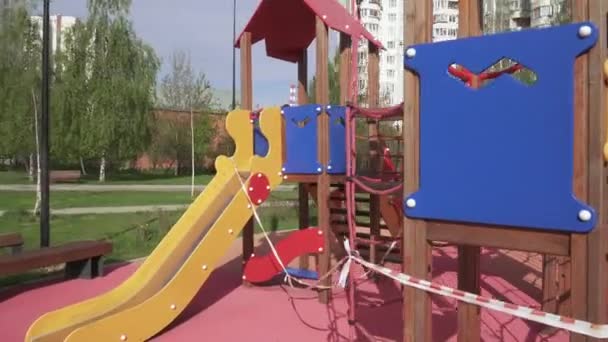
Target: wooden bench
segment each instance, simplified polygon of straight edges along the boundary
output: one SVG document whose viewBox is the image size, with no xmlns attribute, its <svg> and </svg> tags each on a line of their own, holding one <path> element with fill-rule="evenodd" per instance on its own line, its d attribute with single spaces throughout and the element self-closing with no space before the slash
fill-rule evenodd
<svg viewBox="0 0 608 342">
<path fill-rule="evenodd" d="M 49 172 L 49 180 L 51 183 L 64 182 L 74 182 L 80 180 L 81 176 L 81 174 L 80 170 L 53 170 Z"/>
<path fill-rule="evenodd" d="M 107 241 L 76 241 L 61 245 L 33 250 L 27 250 L 15 255 L 8 255 L 0 256 L 0 276 L 21 273 L 31 270 L 65 263 L 65 275 L 66 279 L 79 278 L 94 278 L 103 275 L 103 257 L 112 251 L 112 243 Z"/>
<path fill-rule="evenodd" d="M 24 241 L 22 236 L 18 233 L 9 233 L 5 234 L 0 234 L 0 248 L 11 248 L 11 254 L 17 254 L 21 252 L 23 247 Z"/>
</svg>

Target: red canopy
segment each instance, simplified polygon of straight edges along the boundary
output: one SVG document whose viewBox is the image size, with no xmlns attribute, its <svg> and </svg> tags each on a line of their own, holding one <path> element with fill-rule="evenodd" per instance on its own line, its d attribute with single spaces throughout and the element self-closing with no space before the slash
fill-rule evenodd
<svg viewBox="0 0 608 342">
<path fill-rule="evenodd" d="M 265 38 L 267 55 L 279 59 L 292 62 L 297 62 L 303 50 L 309 46 L 315 37 L 315 16 L 321 18 L 327 26 L 337 31 L 353 36 L 362 36 L 381 49 L 383 45 L 362 26 L 360 22 L 350 15 L 344 7 L 335 0 L 261 0 L 254 14 L 235 43 L 235 47 L 240 47 L 240 38 L 244 32 L 250 32 L 252 36 L 252 45 Z"/>
</svg>

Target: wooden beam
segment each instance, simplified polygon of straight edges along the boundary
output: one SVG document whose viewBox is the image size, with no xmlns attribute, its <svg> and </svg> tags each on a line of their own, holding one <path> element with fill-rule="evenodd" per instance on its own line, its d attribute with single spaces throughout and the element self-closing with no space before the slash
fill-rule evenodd
<svg viewBox="0 0 608 342">
<path fill-rule="evenodd" d="M 328 57 L 329 48 L 328 37 L 328 29 L 322 19 L 317 17 L 316 23 L 316 101 L 323 107 L 328 104 L 329 98 Z M 317 193 L 318 213 L 318 225 L 325 237 L 324 249 L 319 258 L 319 274 L 324 275 L 328 273 L 330 266 L 330 227 L 329 194 L 330 178 L 324 169 L 317 179 L 318 189 Z M 319 160 L 322 165 L 327 165 L 329 150 L 329 119 L 327 113 L 323 113 L 318 116 L 318 134 Z M 331 295 L 331 291 L 323 289 L 319 293 L 319 300 L 323 303 L 328 303 Z M 322 287 L 331 285 L 331 277 L 326 277 L 321 283 Z"/>
<path fill-rule="evenodd" d="M 464 245 L 458 245 L 458 289 L 472 293 L 479 294 L 481 290 L 480 259 L 481 249 L 479 246 Z M 471 341 L 480 341 L 481 334 L 480 307 L 460 301 L 458 303 L 458 341 L 464 342 Z M 482 33 L 481 22 L 480 4 L 479 0 L 459 0 L 459 37 L 478 36 Z M 477 87 L 477 84 L 472 85 Z"/>
<path fill-rule="evenodd" d="M 587 266 L 587 317 L 592 323 L 603 324 L 608 323 L 608 314 L 606 308 L 608 301 L 607 295 L 608 289 L 608 232 L 607 204 L 606 199 L 607 194 L 606 171 L 605 162 L 602 157 L 603 145 L 607 135 L 606 128 L 606 120 L 608 115 L 606 77 L 602 75 L 603 65 L 607 58 L 608 41 L 608 2 L 604 0 L 588 0 L 588 7 L 589 19 L 597 25 L 599 32 L 597 44 L 588 54 L 588 82 L 589 87 L 588 98 L 588 130 L 589 154 L 587 163 L 588 173 L 588 203 L 599 213 L 598 226 L 588 236 Z"/>
<path fill-rule="evenodd" d="M 575 196 L 583 201 L 588 201 L 588 172 L 589 148 L 588 134 L 589 112 L 589 89 L 588 84 L 589 62 L 588 56 L 576 59 L 574 71 L 574 149 L 574 160 L 573 191 Z M 587 287 L 587 235 L 579 234 L 571 234 L 571 257 L 569 265 L 570 295 L 571 317 L 579 319 L 586 319 L 588 298 Z M 589 0 L 572 1 L 572 18 L 574 22 L 589 19 Z M 588 341 L 585 336 L 572 333 L 569 341 Z"/>
<path fill-rule="evenodd" d="M 370 108 L 377 107 L 379 106 L 379 74 L 380 72 L 379 67 L 380 63 L 379 56 L 379 50 L 377 46 L 370 42 L 368 44 L 368 86 L 367 103 Z"/>
<path fill-rule="evenodd" d="M 298 64 L 298 72 L 297 101 L 299 105 L 302 105 L 308 103 L 308 92 L 307 88 L 308 78 L 307 72 L 308 72 L 308 63 L 307 49 L 303 49 Z M 299 225 L 300 229 L 307 229 L 310 225 L 309 194 L 309 187 L 307 183 L 298 183 L 298 203 Z M 299 258 L 299 267 L 302 269 L 309 269 L 309 255 L 304 255 Z"/>
<path fill-rule="evenodd" d="M 252 68 L 252 48 L 251 33 L 245 31 L 240 39 L 240 61 L 241 103 L 241 108 L 252 110 L 253 108 L 253 91 Z M 242 232 L 243 265 L 247 262 L 254 250 L 254 222 L 251 218 L 246 224 Z M 245 280 L 244 284 L 249 284 Z"/>
<path fill-rule="evenodd" d="M 416 191 L 419 185 L 419 83 L 415 74 L 405 70 L 404 75 L 404 120 L 403 124 L 404 146 L 404 195 Z M 426 224 L 424 220 L 414 220 L 404 217 L 403 247 L 403 272 L 422 279 L 430 279 L 431 263 L 431 249 L 427 239 Z M 403 287 L 404 302 L 403 313 L 403 330 L 404 341 L 431 341 L 431 330 L 432 322 L 430 297 L 428 293 L 409 287 Z M 432 1 L 424 0 L 412 0 L 404 2 L 404 43 L 406 47 L 413 44 L 430 42 L 432 30 Z"/>
<path fill-rule="evenodd" d="M 340 33 L 340 44 L 339 75 L 340 97 L 340 104 L 345 105 L 348 99 L 348 94 L 350 85 L 351 63 L 351 58 L 352 50 L 351 46 L 352 42 L 350 36 L 344 33 Z"/>
<path fill-rule="evenodd" d="M 567 256 L 570 252 L 570 236 L 566 234 L 538 231 L 533 231 L 507 227 L 483 227 L 472 225 L 445 222 L 427 221 L 428 239 L 432 241 L 448 241 L 455 244 L 473 246 L 481 246 L 516 250 L 521 251 L 545 253 L 553 255 Z"/>
</svg>

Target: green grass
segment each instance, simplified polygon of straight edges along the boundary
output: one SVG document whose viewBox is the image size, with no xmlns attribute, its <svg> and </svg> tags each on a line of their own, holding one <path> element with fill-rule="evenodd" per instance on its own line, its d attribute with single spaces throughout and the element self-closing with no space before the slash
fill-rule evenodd
<svg viewBox="0 0 608 342">
<path fill-rule="evenodd" d="M 50 205 L 52 209 L 80 207 L 126 206 L 137 205 L 187 204 L 193 201 L 189 192 L 115 192 L 111 191 L 107 192 L 102 191 L 98 192 L 88 191 L 53 191 L 50 196 Z M 36 192 L 6 191 L 4 192 L 0 191 L 0 210 L 16 211 L 33 209 L 35 201 Z"/>
<path fill-rule="evenodd" d="M 58 216 L 51 217 L 51 245 L 56 245 L 75 240 L 90 239 L 107 239 L 113 241 L 113 251 L 108 257 L 107 262 L 118 262 L 146 256 L 153 250 L 183 212 L 159 212 L 123 214 Z M 23 235 L 25 242 L 25 249 L 36 249 L 39 244 L 39 225 L 38 218 L 24 213 L 12 212 L 0 217 L 0 233 L 18 232 Z M 262 222 L 266 231 L 277 231 L 293 229 L 298 227 L 297 208 L 260 208 L 259 212 Z M 39 270 L 22 274 L 0 278 L 0 287 L 17 284 L 24 281 L 40 277 L 44 272 Z M 257 227 L 256 232 L 262 231 Z"/>
<path fill-rule="evenodd" d="M 191 184 L 191 175 L 175 176 L 169 172 L 160 171 L 150 172 L 120 171 L 122 172 L 110 173 L 106 175 L 106 182 L 102 183 L 98 182 L 98 173 L 91 173 L 83 177 L 78 183 L 83 184 L 140 184 L 144 185 L 148 184 L 153 185 L 187 185 Z M 28 179 L 26 172 L 12 171 L 0 171 L 0 184 L 34 184 Z M 213 174 L 197 174 L 195 177 L 195 184 L 200 185 L 207 184 L 213 178 Z"/>
<path fill-rule="evenodd" d="M 97 192 L 91 191 L 53 191 L 50 196 L 51 208 L 56 209 L 80 207 L 134 206 L 147 205 L 162 205 L 189 204 L 195 199 L 190 196 L 190 191 L 174 192 L 116 191 L 101 191 Z M 0 210 L 15 211 L 32 210 L 35 202 L 35 192 L 13 191 L 0 191 Z M 269 201 L 297 200 L 297 192 L 291 191 L 287 192 L 273 192 L 268 200 Z"/>
</svg>

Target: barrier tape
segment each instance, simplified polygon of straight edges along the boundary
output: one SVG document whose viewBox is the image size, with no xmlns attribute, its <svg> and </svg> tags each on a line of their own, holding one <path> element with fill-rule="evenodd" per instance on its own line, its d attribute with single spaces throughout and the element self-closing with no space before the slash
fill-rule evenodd
<svg viewBox="0 0 608 342">
<path fill-rule="evenodd" d="M 404 285 L 458 300 L 525 319 L 541 323 L 546 325 L 597 338 L 608 338 L 608 324 L 601 325 L 571 318 L 548 313 L 524 306 L 517 305 L 459 290 L 410 276 L 385 267 L 368 262 L 356 256 L 352 255 L 349 257 L 356 262 L 376 272 L 395 280 Z"/>
</svg>

